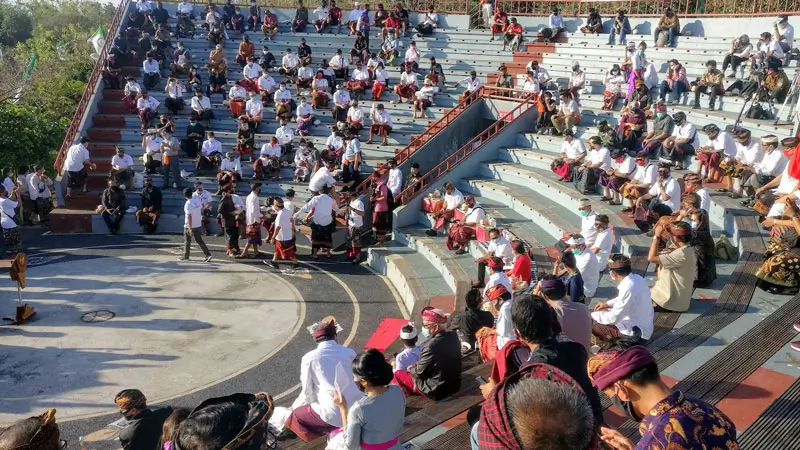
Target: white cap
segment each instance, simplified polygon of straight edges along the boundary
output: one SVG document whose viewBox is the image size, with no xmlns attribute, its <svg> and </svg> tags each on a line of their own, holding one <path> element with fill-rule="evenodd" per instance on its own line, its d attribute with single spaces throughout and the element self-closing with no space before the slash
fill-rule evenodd
<svg viewBox="0 0 800 450">
<path fill-rule="evenodd" d="M 361 5 L 360 2 L 356 1 L 355 3 L 354 1 L 354 6 L 357 7 L 359 7 Z"/>
<path fill-rule="evenodd" d="M 412 322 L 407 323 L 409 324 L 407 325 L 411 327 L 411 332 L 404 332 L 401 327 L 401 329 L 400 338 L 406 340 L 413 339 L 417 337 L 418 333 L 416 328 Z"/>
<path fill-rule="evenodd" d="M 570 237 L 566 242 L 566 244 L 571 245 L 583 245 L 585 244 L 585 240 L 582 236 L 580 237 Z"/>
</svg>

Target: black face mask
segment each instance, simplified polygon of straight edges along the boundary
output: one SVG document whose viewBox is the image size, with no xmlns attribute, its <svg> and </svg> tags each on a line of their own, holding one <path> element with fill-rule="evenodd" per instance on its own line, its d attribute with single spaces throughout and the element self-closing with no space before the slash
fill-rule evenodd
<svg viewBox="0 0 800 450">
<path fill-rule="evenodd" d="M 612 403 L 616 408 L 616 409 L 622 413 L 631 420 L 637 422 L 641 422 L 643 418 L 636 412 L 631 401 L 621 401 L 617 395 L 615 395 L 610 398 Z"/>
</svg>

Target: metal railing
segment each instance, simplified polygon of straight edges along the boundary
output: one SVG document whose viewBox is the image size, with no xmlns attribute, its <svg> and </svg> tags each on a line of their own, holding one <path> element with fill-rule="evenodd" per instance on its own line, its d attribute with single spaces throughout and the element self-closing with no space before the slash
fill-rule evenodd
<svg viewBox="0 0 800 450">
<path fill-rule="evenodd" d="M 122 0 L 110 25 L 106 34 L 106 39 L 105 44 L 96 61 L 81 98 L 71 119 L 65 135 L 55 160 L 54 167 L 59 175 L 62 169 L 66 152 L 76 139 L 80 127 L 95 92 L 95 88 L 101 76 L 104 63 L 107 53 L 113 44 L 113 41 L 125 15 L 131 0 Z"/>
<path fill-rule="evenodd" d="M 423 176 L 418 183 L 408 187 L 399 194 L 399 201 L 404 205 L 459 164 L 468 158 L 482 146 L 489 142 L 496 136 L 531 108 L 536 106 L 536 101 L 522 92 L 524 91 L 484 85 L 478 93 L 481 98 L 490 98 L 518 102 L 517 106 L 508 112 L 500 111 L 498 119 L 489 127 L 446 158 Z M 519 95 L 514 97 L 508 95 Z"/>
<path fill-rule="evenodd" d="M 463 14 L 471 8 L 478 4 L 478 0 L 402 0 L 401 2 L 407 10 L 414 12 L 427 12 L 431 6 L 439 13 L 459 14 Z M 297 0 L 257 0 L 258 6 L 263 7 L 289 9 L 295 9 L 297 6 Z M 341 0 L 337 2 L 337 6 L 345 11 L 354 8 L 353 4 L 355 0 Z M 250 6 L 249 0 L 232 0 L 232 4 L 245 8 Z M 306 0 L 304 5 L 311 10 L 319 6 L 319 2 L 315 0 Z M 204 6 L 208 4 L 208 0 L 187 0 L 191 3 Z M 387 10 L 393 10 L 395 2 L 383 2 Z M 178 0 L 164 0 L 164 3 L 178 3 Z M 220 8 L 224 2 L 219 1 L 214 3 Z M 371 4 L 373 12 L 376 6 L 380 1 Z"/>
<path fill-rule="evenodd" d="M 434 123 L 428 126 L 423 133 L 413 138 L 409 144 L 401 150 L 395 152 L 394 158 L 399 164 L 408 158 L 434 137 L 448 125 L 452 122 L 476 100 L 481 95 L 482 89 L 460 100 L 460 102 L 447 112 L 438 120 Z M 370 186 L 370 179 L 363 180 L 355 189 L 355 192 L 360 195 L 366 192 Z M 381 166 L 377 168 L 383 175 L 387 171 L 386 166 Z"/>
<path fill-rule="evenodd" d="M 625 9 L 628 15 L 645 16 L 660 16 L 667 7 L 671 7 L 678 16 L 708 16 L 729 17 L 770 16 L 780 14 L 797 14 L 800 9 L 800 0 L 766 0 L 762 1 L 750 0 L 624 0 L 618 1 L 596 0 L 497 0 L 496 5 L 501 7 L 512 16 L 549 16 L 553 7 L 558 7 L 564 17 L 582 17 L 588 14 L 589 8 L 594 8 L 602 15 L 611 17 L 620 9 Z"/>
</svg>

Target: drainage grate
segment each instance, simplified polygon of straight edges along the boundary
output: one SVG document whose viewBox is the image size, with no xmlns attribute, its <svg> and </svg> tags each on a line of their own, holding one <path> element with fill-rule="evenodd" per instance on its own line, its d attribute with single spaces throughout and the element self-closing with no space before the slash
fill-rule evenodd
<svg viewBox="0 0 800 450">
<path fill-rule="evenodd" d="M 95 311 L 87 312 L 81 316 L 81 321 L 88 323 L 95 323 L 104 322 L 113 319 L 117 314 L 110 310 L 99 310 Z"/>
</svg>

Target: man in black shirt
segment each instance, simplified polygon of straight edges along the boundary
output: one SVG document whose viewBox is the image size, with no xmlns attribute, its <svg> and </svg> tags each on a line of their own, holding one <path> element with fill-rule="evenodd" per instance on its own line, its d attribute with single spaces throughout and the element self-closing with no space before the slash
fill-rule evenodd
<svg viewBox="0 0 800 450">
<path fill-rule="evenodd" d="M 477 331 L 484 327 L 494 328 L 494 318 L 491 312 L 480 310 L 481 293 L 479 289 L 472 289 L 465 295 L 466 307 L 464 311 L 458 314 L 458 318 L 455 322 L 458 330 L 462 345 L 469 344 L 469 350 L 475 350 L 476 339 L 475 335 Z"/>
<path fill-rule="evenodd" d="M 119 438 L 123 450 L 152 450 L 158 448 L 162 432 L 163 423 L 172 412 L 172 408 L 161 408 L 152 410 L 146 407 L 146 399 L 143 393 L 136 389 L 126 389 L 117 394 L 114 401 L 120 412 L 128 422 L 128 426 L 120 431 Z"/>
<path fill-rule="evenodd" d="M 305 38 L 301 38 L 299 46 L 298 45 L 297 55 L 301 63 L 306 62 L 310 64 L 311 60 L 312 52 L 311 48 L 306 42 Z"/>
<path fill-rule="evenodd" d="M 564 336 L 559 337 L 561 330 L 556 313 L 542 297 L 524 294 L 515 297 L 512 307 L 512 321 L 519 340 L 529 348 L 530 353 L 526 361 L 522 363 L 521 367 L 534 363 L 544 363 L 557 367 L 572 377 L 581 388 L 589 400 L 595 419 L 595 426 L 599 428 L 604 422 L 602 415 L 602 408 L 598 392 L 593 386 L 587 372 L 588 353 L 585 347 L 581 344 L 567 340 Z M 489 382 L 481 386 L 481 390 L 486 397 L 495 384 L 491 379 Z"/>
<path fill-rule="evenodd" d="M 162 1 L 158 1 L 155 9 L 151 12 L 151 17 L 155 25 L 167 25 L 169 18 L 169 14 L 167 10 L 163 6 Z"/>
</svg>

